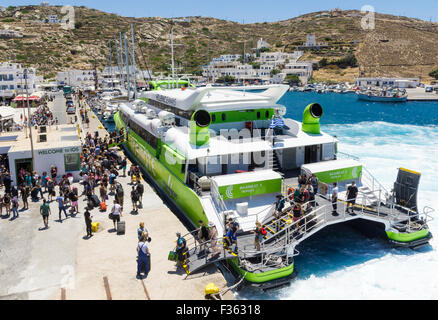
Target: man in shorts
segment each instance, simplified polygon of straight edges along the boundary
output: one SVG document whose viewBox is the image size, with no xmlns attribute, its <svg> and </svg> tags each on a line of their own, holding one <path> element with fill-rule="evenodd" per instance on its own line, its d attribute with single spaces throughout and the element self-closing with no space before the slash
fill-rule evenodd
<svg viewBox="0 0 438 320">
<path fill-rule="evenodd" d="M 43 218 L 43 222 L 45 226 L 45 229 L 47 229 L 49 228 L 48 224 L 48 220 L 49 216 L 51 213 L 50 207 L 48 203 L 47 204 L 46 199 L 43 199 L 43 203 L 40 207 L 40 214 L 41 214 Z"/>
<path fill-rule="evenodd" d="M 351 185 L 347 187 L 347 213 L 349 213 L 353 214 L 355 202 L 358 194 L 358 189 L 355 184 L 355 181 L 352 181 Z M 351 212 L 350 209 L 350 204 L 351 206 Z"/>
<path fill-rule="evenodd" d="M 114 230 L 116 230 L 116 223 L 120 222 L 120 218 L 122 215 L 122 207 L 118 204 L 116 200 L 114 200 L 114 204 L 111 212 L 112 216 L 112 218 L 114 226 Z"/>
</svg>

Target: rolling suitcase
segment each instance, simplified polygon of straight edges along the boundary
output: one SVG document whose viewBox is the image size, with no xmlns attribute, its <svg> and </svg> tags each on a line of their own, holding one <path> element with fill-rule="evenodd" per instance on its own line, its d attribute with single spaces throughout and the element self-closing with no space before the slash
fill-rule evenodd
<svg viewBox="0 0 438 320">
<path fill-rule="evenodd" d="M 107 206 L 105 202 L 101 202 L 100 205 L 100 211 L 104 211 L 103 212 L 107 210 Z"/>
<path fill-rule="evenodd" d="M 117 223 L 117 235 L 124 235 L 125 233 L 125 222 L 123 221 L 121 221 Z"/>
</svg>

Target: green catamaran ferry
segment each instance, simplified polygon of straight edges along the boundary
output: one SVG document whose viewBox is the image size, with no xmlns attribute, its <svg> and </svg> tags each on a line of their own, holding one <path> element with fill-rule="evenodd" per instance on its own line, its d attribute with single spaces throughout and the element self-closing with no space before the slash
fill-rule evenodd
<svg viewBox="0 0 438 320">
<path fill-rule="evenodd" d="M 285 118 L 286 108 L 277 103 L 290 87 L 283 85 L 264 86 L 261 92 L 249 92 L 247 88 L 213 87 L 194 88 L 190 86 L 174 89 L 145 92 L 141 98 L 131 103 L 122 103 L 114 117 L 116 127 L 125 137 L 124 148 L 144 170 L 157 189 L 190 221 L 193 227 L 199 227 L 199 220 L 216 226 L 220 238 L 210 240 L 208 245 L 214 247 L 218 241 L 219 253 L 213 256 L 202 251 L 196 233 L 187 234 L 188 252 L 183 265 L 187 273 L 192 273 L 211 263 L 226 261 L 237 275 L 243 277 L 248 285 L 268 289 L 289 283 L 297 274 L 293 258 L 298 254 L 297 245 L 326 226 L 351 221 L 370 221 L 380 226 L 384 236 L 394 244 L 413 248 L 427 244 L 431 236 L 427 223 L 432 209 L 426 207 L 420 214 L 416 200 L 420 173 L 400 168 L 394 189 L 388 192 L 357 159 L 344 155 L 337 151 L 337 139 L 320 130 L 319 120 L 323 115 L 323 108 L 317 103 L 305 107 L 302 122 Z M 318 177 L 317 191 L 314 200 L 302 203 L 302 213 L 298 220 L 293 213 L 295 202 L 294 193 L 298 187 L 298 177 L 303 173 Z M 233 246 L 223 246 L 221 240 L 230 218 L 238 222 L 237 252 Z M 359 190 L 351 214 L 347 207 L 347 189 L 353 180 Z M 263 238 L 258 251 L 254 243 L 254 230 L 258 221 L 264 227 Z M 276 211 L 276 195 L 282 195 L 286 201 L 280 213 Z M 337 200 L 332 201 L 332 184 L 337 183 Z M 334 202 L 338 208 L 334 214 Z"/>
</svg>

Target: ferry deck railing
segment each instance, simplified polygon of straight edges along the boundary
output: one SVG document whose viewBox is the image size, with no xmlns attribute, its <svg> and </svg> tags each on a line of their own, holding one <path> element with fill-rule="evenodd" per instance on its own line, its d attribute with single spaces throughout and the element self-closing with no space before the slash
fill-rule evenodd
<svg viewBox="0 0 438 320">
<path fill-rule="evenodd" d="M 363 178 L 369 182 L 373 193 L 377 191 L 382 190 L 386 195 L 390 195 L 390 193 L 386 189 L 372 174 L 365 166 L 362 166 L 362 178 Z M 360 160 L 360 158 L 349 154 L 348 153 L 340 152 L 338 150 L 337 155 L 341 155 L 342 157 L 349 158 L 355 160 Z M 376 187 L 380 189 L 376 190 Z"/>
<path fill-rule="evenodd" d="M 231 249 L 225 245 L 221 236 L 201 243 L 198 238 L 198 229 L 188 233 L 183 236 L 186 241 L 187 248 L 191 251 L 200 253 L 201 246 L 205 249 L 215 247 L 218 249 L 217 254 L 221 254 L 224 258 L 233 256 L 238 257 L 241 264 L 250 264 L 251 270 L 253 271 L 262 269 L 268 266 L 274 267 L 276 262 L 271 257 L 276 257 L 279 264 L 300 253 L 294 248 L 299 242 L 304 240 L 328 225 L 338 223 L 342 221 L 351 220 L 362 216 L 373 217 L 382 221 L 387 220 L 391 226 L 400 218 L 400 212 L 391 211 L 389 214 L 382 215 L 379 209 L 375 212 L 370 212 L 366 202 L 367 195 L 364 195 L 362 204 L 356 204 L 354 212 L 355 216 L 351 216 L 347 211 L 347 202 L 343 200 L 338 200 L 338 204 L 343 203 L 341 211 L 337 217 L 332 216 L 333 208 L 333 204 L 330 203 L 314 208 L 306 213 L 297 221 L 288 223 L 285 228 L 276 232 L 271 236 L 279 238 L 274 242 L 267 243 L 263 240 L 260 244 L 261 251 L 257 251 L 253 243 L 239 247 L 238 254 L 232 254 Z M 406 224 L 406 232 L 423 229 L 432 218 L 429 215 L 435 211 L 429 207 L 425 207 L 424 211 L 420 214 L 406 208 L 402 209 L 409 211 L 404 216 Z M 198 262 L 202 260 L 205 265 L 212 262 L 209 261 L 210 253 L 206 249 L 204 254 L 196 257 Z M 260 262 L 256 263 L 243 262 L 243 260 L 253 257 L 260 257 Z M 416 219 L 421 219 L 426 224 L 413 226 L 416 222 Z M 303 206 L 309 205 L 310 202 L 303 204 Z"/>
<path fill-rule="evenodd" d="M 332 217 L 333 208 L 331 203 L 324 205 L 312 210 L 305 214 L 297 221 L 291 223 L 285 228 L 275 233 L 273 237 L 281 235 L 275 244 L 269 243 L 270 244 L 261 243 L 261 251 L 255 251 L 253 244 L 249 250 L 247 246 L 239 250 L 239 257 L 245 258 L 245 255 L 249 257 L 261 252 L 267 254 L 280 251 L 289 247 L 294 244 L 296 245 L 298 239 L 303 240 L 317 231 L 330 224 L 338 223 L 352 218 L 347 212 L 347 206 L 345 201 L 338 200 L 338 202 L 344 202 L 341 213 L 335 218 Z M 406 231 L 410 232 L 415 230 L 419 227 L 421 229 L 425 227 L 429 221 L 434 219 L 429 215 L 435 211 L 431 207 L 426 207 L 422 214 L 406 208 L 402 208 L 409 212 L 402 217 L 406 219 Z M 383 214 L 379 209 L 374 213 L 368 212 L 365 200 L 361 205 L 355 207 L 354 213 L 356 218 L 361 216 L 376 217 L 381 220 L 387 220 L 391 225 L 401 217 L 402 213 L 394 210 L 387 214 Z M 426 223 L 413 227 L 418 217 Z M 367 199 L 367 195 L 363 195 L 363 199 Z M 298 229 L 300 232 L 294 235 Z M 278 245 L 282 240 L 283 244 Z M 315 231 L 310 233 L 313 229 Z"/>
</svg>

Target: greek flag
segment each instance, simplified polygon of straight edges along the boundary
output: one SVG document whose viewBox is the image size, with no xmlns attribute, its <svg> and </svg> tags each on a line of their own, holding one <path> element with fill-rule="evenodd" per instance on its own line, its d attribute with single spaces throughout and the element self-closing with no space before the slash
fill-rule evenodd
<svg viewBox="0 0 438 320">
<path fill-rule="evenodd" d="M 271 129 L 278 127 L 282 127 L 284 126 L 284 122 L 282 118 L 275 118 L 273 119 L 272 120 L 270 126 Z"/>
</svg>

